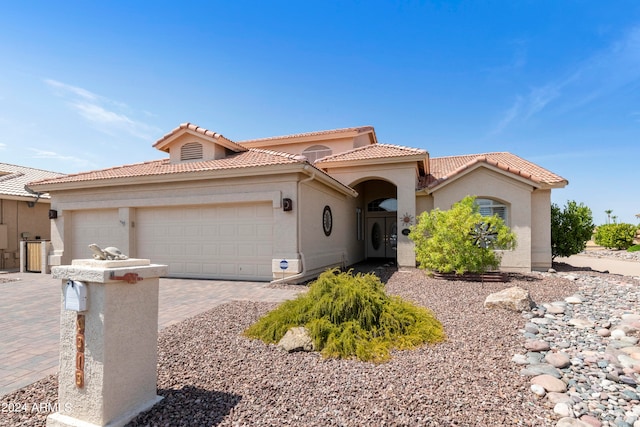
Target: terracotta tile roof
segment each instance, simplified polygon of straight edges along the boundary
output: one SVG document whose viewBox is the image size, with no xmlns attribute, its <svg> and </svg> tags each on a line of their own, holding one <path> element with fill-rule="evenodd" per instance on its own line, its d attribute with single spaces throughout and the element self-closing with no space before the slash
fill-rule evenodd
<svg viewBox="0 0 640 427">
<path fill-rule="evenodd" d="M 428 152 L 425 150 L 389 144 L 372 144 L 329 156 L 319 159 L 314 163 L 317 165 L 326 162 L 348 161 L 374 159 L 387 158 L 394 158 L 421 155 L 427 156 Z"/>
<path fill-rule="evenodd" d="M 372 126 L 362 126 L 360 127 L 354 127 L 320 131 L 311 132 L 287 135 L 270 137 L 253 139 L 240 141 L 238 143 L 240 144 L 275 140 L 290 139 L 306 137 L 319 136 L 334 134 L 347 133 L 356 132 L 363 133 L 375 130 Z"/>
<path fill-rule="evenodd" d="M 231 155 L 223 159 L 177 163 L 171 164 L 169 159 L 165 159 L 134 164 L 119 166 L 106 169 L 67 175 L 58 178 L 41 180 L 33 183 L 34 185 L 66 183 L 88 181 L 97 181 L 110 179 L 165 175 L 192 172 L 201 172 L 276 165 L 306 163 L 303 157 L 290 154 L 260 149 L 250 149 L 243 152 Z"/>
<path fill-rule="evenodd" d="M 199 133 L 203 135 L 217 140 L 222 139 L 227 143 L 225 145 L 233 147 L 235 151 L 239 152 L 248 150 L 246 148 L 231 140 L 225 137 L 221 134 L 217 133 L 187 122 L 188 123 L 183 123 L 156 141 L 153 145 L 153 147 L 157 147 L 180 131 L 186 129 Z"/>
<path fill-rule="evenodd" d="M 63 174 L 26 167 L 8 164 L 4 163 L 0 163 L 0 199 L 3 195 L 35 198 L 34 194 L 25 189 L 25 185 L 34 180 L 48 179 L 63 176 Z M 49 198 L 47 194 L 40 197 Z"/>
<path fill-rule="evenodd" d="M 432 188 L 461 173 L 479 163 L 484 163 L 498 168 L 505 171 L 532 181 L 539 184 L 554 185 L 565 185 L 569 182 L 560 176 L 545 169 L 516 155 L 506 152 L 487 153 L 444 157 L 430 159 L 430 175 L 425 178 L 421 184 L 421 188 Z"/>
</svg>

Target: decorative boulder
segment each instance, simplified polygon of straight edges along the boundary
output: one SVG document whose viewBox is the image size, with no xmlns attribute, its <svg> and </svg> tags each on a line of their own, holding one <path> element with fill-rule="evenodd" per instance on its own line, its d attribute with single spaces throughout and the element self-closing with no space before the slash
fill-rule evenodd
<svg viewBox="0 0 640 427">
<path fill-rule="evenodd" d="M 315 348 L 311 337 L 308 331 L 305 327 L 294 327 L 289 329 L 278 343 L 277 346 L 289 352 L 300 351 L 313 351 Z"/>
<path fill-rule="evenodd" d="M 487 308 L 501 308 L 519 312 L 523 311 L 527 311 L 534 307 L 535 305 L 530 296 L 528 291 L 519 287 L 515 286 L 503 290 L 499 292 L 488 295 L 483 305 Z"/>
</svg>

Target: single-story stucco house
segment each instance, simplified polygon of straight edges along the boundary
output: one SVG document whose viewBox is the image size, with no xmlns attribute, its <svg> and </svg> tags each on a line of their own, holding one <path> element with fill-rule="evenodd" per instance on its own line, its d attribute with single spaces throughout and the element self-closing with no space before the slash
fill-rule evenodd
<svg viewBox="0 0 640 427">
<path fill-rule="evenodd" d="M 169 265 L 169 276 L 178 277 L 268 281 L 284 278 L 291 282 L 302 282 L 333 266 L 346 266 L 371 258 L 395 259 L 399 266 L 416 266 L 414 246 L 406 234 L 419 213 L 436 208 L 447 209 L 467 195 L 477 195 L 482 212 L 501 215 L 517 235 L 519 247 L 504 254 L 502 269 L 523 272 L 551 267 L 550 223 L 550 190 L 567 186 L 567 180 L 539 166 L 510 153 L 502 152 L 433 158 L 423 149 L 378 143 L 373 126 L 369 126 L 296 134 L 235 142 L 217 133 L 186 122 L 158 140 L 153 147 L 169 154 L 166 159 L 70 175 L 30 183 L 33 191 L 50 192 L 57 218 L 52 221 L 52 244 L 51 265 L 69 264 L 72 259 L 90 257 L 87 245 L 115 246 L 131 256 Z"/>
<path fill-rule="evenodd" d="M 4 163 L 0 163 L 0 270 L 12 270 L 20 268 L 20 242 L 30 240 L 49 240 L 51 227 L 48 215 L 50 207 L 50 198 L 48 194 L 31 191 L 26 185 L 30 182 L 36 180 L 49 179 L 61 176 L 63 174 L 37 169 Z"/>
</svg>

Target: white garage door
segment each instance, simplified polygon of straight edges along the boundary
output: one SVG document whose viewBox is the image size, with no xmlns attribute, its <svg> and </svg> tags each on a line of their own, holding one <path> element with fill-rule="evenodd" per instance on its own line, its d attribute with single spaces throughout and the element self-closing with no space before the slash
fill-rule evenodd
<svg viewBox="0 0 640 427">
<path fill-rule="evenodd" d="M 73 211 L 71 215 L 71 247 L 72 259 L 84 259 L 91 258 L 92 254 L 87 245 L 94 243 L 103 248 L 108 246 L 125 247 L 119 239 L 122 234 L 121 230 L 122 226 L 119 222 L 118 209 L 101 209 L 99 210 L 87 210 Z"/>
<path fill-rule="evenodd" d="M 189 206 L 146 208 L 138 209 L 136 215 L 137 257 L 150 259 L 153 263 L 169 265 L 169 276 L 177 277 L 272 281 L 271 265 L 273 248 L 273 208 L 271 203 L 253 203 L 204 206 Z"/>
</svg>

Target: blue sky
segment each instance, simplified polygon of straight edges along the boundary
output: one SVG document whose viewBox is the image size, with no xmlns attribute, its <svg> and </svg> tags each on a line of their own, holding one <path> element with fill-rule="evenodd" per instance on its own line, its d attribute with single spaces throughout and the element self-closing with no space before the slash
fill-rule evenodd
<svg viewBox="0 0 640 427">
<path fill-rule="evenodd" d="M 640 209 L 640 2 L 634 1 L 414 1 L 231 1 L 124 1 L 4 2 L 0 7 L 0 162 L 71 173 L 166 157 L 151 145 L 182 122 L 191 122 L 237 140 L 372 124 L 381 142 L 427 149 L 433 157 L 506 150 L 532 161 L 570 180 L 568 186 L 553 193 L 553 201 L 561 205 L 571 199 L 591 207 L 596 224 L 606 222 L 605 209 L 612 209 L 619 222 L 637 223 Z"/>
</svg>

